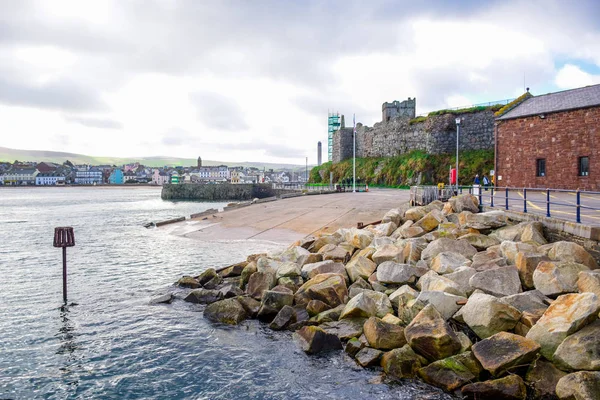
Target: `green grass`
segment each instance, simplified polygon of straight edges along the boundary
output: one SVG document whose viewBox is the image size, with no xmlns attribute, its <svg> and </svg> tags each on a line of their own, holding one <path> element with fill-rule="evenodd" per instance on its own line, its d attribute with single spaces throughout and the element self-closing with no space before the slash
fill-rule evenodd
<svg viewBox="0 0 600 400">
<path fill-rule="evenodd" d="M 421 184 L 436 184 L 440 182 L 448 183 L 449 168 L 455 166 L 455 156 L 451 154 L 432 155 L 421 151 L 415 151 L 395 157 L 381 158 L 356 158 L 356 171 L 357 181 L 374 187 L 406 188 L 415 182 L 414 178 L 421 174 L 422 178 Z M 464 185 L 472 183 L 475 174 L 483 175 L 493 168 L 493 158 L 494 154 L 492 150 L 480 150 L 476 151 L 464 151 L 459 154 L 459 183 Z M 352 179 L 352 158 L 336 164 L 329 162 L 314 168 L 310 171 L 310 183 L 328 185 L 330 173 L 332 171 L 334 183 Z"/>
</svg>

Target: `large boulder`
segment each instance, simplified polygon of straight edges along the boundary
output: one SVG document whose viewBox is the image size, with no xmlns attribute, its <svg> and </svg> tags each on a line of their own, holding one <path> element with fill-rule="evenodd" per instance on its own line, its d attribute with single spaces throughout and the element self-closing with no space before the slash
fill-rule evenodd
<svg viewBox="0 0 600 400">
<path fill-rule="evenodd" d="M 503 302 L 494 296 L 477 292 L 470 296 L 466 304 L 460 311 L 463 320 L 480 338 L 484 339 L 502 331 L 507 331 L 514 328 L 521 317 L 521 312 L 517 309 Z"/>
<path fill-rule="evenodd" d="M 594 270 L 592 271 L 583 271 L 579 272 L 578 276 L 577 285 L 579 292 L 591 292 L 595 294 L 600 297 L 600 270 Z"/>
<path fill-rule="evenodd" d="M 421 259 L 429 261 L 442 252 L 453 252 L 458 253 L 470 259 L 477 253 L 476 247 L 474 247 L 465 240 L 455 240 L 448 238 L 440 238 L 431 242 L 422 252 Z"/>
<path fill-rule="evenodd" d="M 389 236 L 399 227 L 395 223 L 391 222 L 384 222 L 386 223 L 381 223 L 377 225 L 370 225 L 365 228 L 374 234 L 374 238 L 385 237 Z"/>
<path fill-rule="evenodd" d="M 272 272 L 274 275 L 282 264 L 284 263 L 280 261 L 267 256 L 263 256 L 256 259 L 257 268 L 258 272 Z"/>
<path fill-rule="evenodd" d="M 400 285 L 415 282 L 417 273 L 415 267 L 409 264 L 401 264 L 391 261 L 385 261 L 377 267 L 376 277 L 379 282 L 386 284 L 398 284 Z"/>
<path fill-rule="evenodd" d="M 421 310 L 409 325 L 404 330 L 405 337 L 412 349 L 431 361 L 439 360 L 453 355 L 459 352 L 461 348 L 461 343 L 457 336 L 434 306 L 430 304 Z"/>
<path fill-rule="evenodd" d="M 560 368 L 566 370 L 600 370 L 600 321 L 597 320 L 575 333 L 567 337 L 558 347 L 554 354 L 554 362 Z"/>
<path fill-rule="evenodd" d="M 457 283 L 449 279 L 444 276 L 439 275 L 434 271 L 429 271 L 421 277 L 418 281 L 416 285 L 419 290 L 424 291 L 437 291 L 444 292 L 452 294 L 459 296 L 466 297 L 466 294 Z"/>
<path fill-rule="evenodd" d="M 482 369 L 480 364 L 474 357 L 471 352 L 466 352 L 434 362 L 422 368 L 418 371 L 418 375 L 426 382 L 432 385 L 439 387 L 448 392 L 451 392 L 467 384 L 478 380 Z"/>
<path fill-rule="evenodd" d="M 324 235 L 320 237 L 316 238 L 316 239 L 310 247 L 309 245 L 309 251 L 316 253 L 323 247 L 329 244 L 338 245 L 344 240 L 342 235 L 337 232 L 330 235 Z"/>
<path fill-rule="evenodd" d="M 247 285 L 251 276 L 258 271 L 256 262 L 252 261 L 247 264 L 244 268 L 241 274 L 242 288 L 245 288 Z"/>
<path fill-rule="evenodd" d="M 513 265 L 516 264 L 516 258 L 518 253 L 521 252 L 532 254 L 537 252 L 537 247 L 531 244 L 518 242 L 508 241 L 503 241 L 500 245 L 501 254 L 506 260 L 509 265 Z"/>
<path fill-rule="evenodd" d="M 463 266 L 458 268 L 453 272 L 444 275 L 445 278 L 450 280 L 456 283 L 460 292 L 467 295 L 471 295 L 475 289 L 470 285 L 470 278 L 477 272 L 474 268 L 470 267 Z"/>
<path fill-rule="evenodd" d="M 363 333 L 363 327 L 365 320 L 364 318 L 352 318 L 350 319 L 345 319 L 337 321 L 332 321 L 321 324 L 321 328 L 328 333 L 336 335 L 340 340 L 345 341 L 350 339 L 354 337 L 360 337 Z"/>
<path fill-rule="evenodd" d="M 597 269 L 598 265 L 594 258 L 580 245 L 572 242 L 562 241 L 552 243 L 552 246 L 547 255 L 553 260 L 568 261 L 586 265 L 590 269 Z"/>
<path fill-rule="evenodd" d="M 540 292 L 536 290 L 529 291 L 513 295 L 503 297 L 501 301 L 512 306 L 521 312 L 536 316 L 541 317 L 548 307 L 550 300 Z"/>
<path fill-rule="evenodd" d="M 469 194 L 462 194 L 454 197 L 451 197 L 448 201 L 451 205 L 455 213 L 459 213 L 465 211 L 469 211 L 473 213 L 479 213 L 479 202 L 476 196 Z"/>
<path fill-rule="evenodd" d="M 466 266 L 470 265 L 471 261 L 467 258 L 460 254 L 449 251 L 450 252 L 442 252 L 437 255 L 431 260 L 430 267 L 431 269 L 439 274 L 445 274 L 454 272 L 458 268 L 462 266 Z"/>
<path fill-rule="evenodd" d="M 354 282 L 361 278 L 367 280 L 377 267 L 376 263 L 370 259 L 364 256 L 360 256 L 353 259 L 347 263 L 345 267 L 348 275 L 351 281 Z"/>
<path fill-rule="evenodd" d="M 551 304 L 543 315 L 535 325 L 531 328 L 527 334 L 527 338 L 534 340 L 541 345 L 541 354 L 546 358 L 551 360 L 557 348 L 565 338 L 582 328 L 589 323 L 597 319 L 600 308 L 600 300 L 594 293 L 583 293 L 581 294 L 569 294 L 560 296 Z"/>
<path fill-rule="evenodd" d="M 184 299 L 184 301 L 199 304 L 210 304 L 223 299 L 223 294 L 219 290 L 201 289 L 197 289 L 190 292 Z"/>
<path fill-rule="evenodd" d="M 198 280 L 199 284 L 203 286 L 207 284 L 209 282 L 215 279 L 218 275 L 215 269 L 213 268 L 209 268 L 204 271 L 198 276 L 195 278 Z"/>
<path fill-rule="evenodd" d="M 299 288 L 295 295 L 295 300 L 296 304 L 306 304 L 311 300 L 319 300 L 333 307 L 335 307 L 346 302 L 348 295 L 346 284 L 344 277 L 338 274 L 327 273 L 329 274 L 321 274 L 316 276 L 305 283 Z"/>
<path fill-rule="evenodd" d="M 399 304 L 405 304 L 409 300 L 415 299 L 419 296 L 419 292 L 407 285 L 403 285 L 392 293 L 389 296 L 390 301 L 396 309 L 399 307 Z"/>
<path fill-rule="evenodd" d="M 464 386 L 461 391 L 462 395 L 464 399 L 473 400 L 491 399 L 498 400 L 525 400 L 527 395 L 526 387 L 521 377 L 517 375 L 510 375 L 503 378 L 481 382 L 473 383 Z"/>
<path fill-rule="evenodd" d="M 387 212 L 384 215 L 382 219 L 382 223 L 384 223 L 393 222 L 395 225 L 400 226 L 402 222 L 403 216 L 403 214 L 400 209 L 392 209 Z"/>
<path fill-rule="evenodd" d="M 191 288 L 193 289 L 201 287 L 201 285 L 197 279 L 193 277 L 189 276 L 184 276 L 178 280 L 176 284 L 181 287 L 187 288 Z"/>
<path fill-rule="evenodd" d="M 411 347 L 408 344 L 403 347 L 391 350 L 383 354 L 380 364 L 384 371 L 387 375 L 396 378 L 414 378 L 417 372 L 426 361 L 423 357 L 415 353 Z"/>
<path fill-rule="evenodd" d="M 586 271 L 590 269 L 585 265 L 573 262 L 559 262 L 547 261 L 539 263 L 533 274 L 533 281 L 535 288 L 547 296 L 556 296 L 561 294 L 578 292 L 577 282 L 579 277 L 579 272 Z"/>
<path fill-rule="evenodd" d="M 235 298 L 231 298 L 229 299 L 222 300 L 211 304 L 206 307 L 203 314 L 205 318 L 214 322 L 219 322 L 232 325 L 236 325 L 247 318 L 248 315 L 245 309 L 239 301 Z"/>
<path fill-rule="evenodd" d="M 426 208 L 422 206 L 420 206 L 416 207 L 410 208 L 405 211 L 404 218 L 405 220 L 409 220 L 413 222 L 415 222 L 419 220 L 425 216 L 428 212 Z"/>
<path fill-rule="evenodd" d="M 372 260 L 378 265 L 384 262 L 389 261 L 395 261 L 397 262 L 401 260 L 402 256 L 402 249 L 392 244 L 386 244 L 377 249 L 377 250 L 372 256 Z"/>
<path fill-rule="evenodd" d="M 481 251 L 485 250 L 490 247 L 495 246 L 500 244 L 500 241 L 492 236 L 485 235 L 478 233 L 469 233 L 460 237 L 460 239 L 465 240 L 478 250 Z"/>
<path fill-rule="evenodd" d="M 264 292 L 261 302 L 261 306 L 258 313 L 258 318 L 263 319 L 269 319 L 273 317 L 285 306 L 293 306 L 294 296 L 292 291 L 283 287 L 277 287 L 272 290 L 268 290 Z"/>
<path fill-rule="evenodd" d="M 294 262 L 284 262 L 279 268 L 276 273 L 277 280 L 283 277 L 294 277 L 301 276 L 301 270 L 298 264 Z"/>
<path fill-rule="evenodd" d="M 260 271 L 251 275 L 249 279 L 248 283 L 246 287 L 246 293 L 252 297 L 259 300 L 262 299 L 263 293 L 268 290 L 272 289 L 276 284 L 277 279 L 274 272 L 260 272 Z"/>
<path fill-rule="evenodd" d="M 286 304 L 277 314 L 270 324 L 269 327 L 274 330 L 281 330 L 285 329 L 292 324 L 298 321 L 297 320 L 296 310 L 292 307 Z"/>
<path fill-rule="evenodd" d="M 425 232 L 429 232 L 437 228 L 440 223 L 444 220 L 444 216 L 440 210 L 434 209 L 422 217 L 422 218 L 415 222 L 414 226 L 422 228 Z"/>
<path fill-rule="evenodd" d="M 544 245 L 548 243 L 543 233 L 543 227 L 542 223 L 536 221 L 534 222 L 528 222 L 524 224 L 524 227 L 521 233 L 520 241 L 524 242 L 528 242 L 535 243 L 539 245 Z"/>
<path fill-rule="evenodd" d="M 324 266 L 328 266 L 332 265 L 337 264 L 335 261 L 331 260 L 327 260 L 323 261 L 319 261 L 314 263 L 308 263 L 302 266 L 301 271 L 301 277 L 307 280 L 309 279 L 309 274 L 312 270 L 317 269 Z"/>
<path fill-rule="evenodd" d="M 471 277 L 469 283 L 471 287 L 482 290 L 484 292 L 499 297 L 507 296 L 523 292 L 517 268 L 514 266 L 507 266 L 505 267 L 500 267 L 478 272 Z"/>
<path fill-rule="evenodd" d="M 377 365 L 383 353 L 382 351 L 369 347 L 365 347 L 358 351 L 355 357 L 356 361 L 363 367 L 367 367 Z"/>
<path fill-rule="evenodd" d="M 418 294 L 417 300 L 425 304 L 430 304 L 434 306 L 436 310 L 440 313 L 445 320 L 449 320 L 462 306 L 456 303 L 466 303 L 467 299 L 466 297 L 458 296 L 444 292 L 430 291 L 423 291 Z"/>
<path fill-rule="evenodd" d="M 322 328 L 315 326 L 305 326 L 293 334 L 294 340 L 299 344 L 303 351 L 309 354 L 314 354 L 334 350 L 342 349 L 342 344 L 340 340 L 336 335 L 325 332 Z"/>
<path fill-rule="evenodd" d="M 320 274 L 331 273 L 338 274 L 342 276 L 347 280 L 347 275 L 344 263 L 337 262 L 325 263 L 327 264 L 320 265 L 315 268 L 313 268 L 309 271 L 307 275 L 307 279 L 311 279 Z M 310 264 L 313 265 L 315 264 Z"/>
<path fill-rule="evenodd" d="M 340 316 L 340 319 L 360 317 L 364 318 L 368 318 L 372 316 L 383 317 L 387 314 L 394 311 L 387 295 L 386 294 L 370 290 L 365 290 L 349 300 Z"/>
<path fill-rule="evenodd" d="M 332 260 L 336 262 L 345 262 L 351 258 L 352 252 L 346 247 L 342 244 L 335 246 L 327 245 L 320 249 L 319 251 L 322 256 L 323 260 Z"/>
<path fill-rule="evenodd" d="M 534 341 L 521 336 L 506 332 L 500 332 L 492 336 L 474 344 L 472 347 L 472 352 L 484 368 L 494 376 L 500 376 L 507 372 L 511 372 L 512 369 L 529 363 L 535 359 L 540 349 L 540 345 Z"/>
<path fill-rule="evenodd" d="M 534 288 L 533 274 L 537 267 L 539 263 L 545 261 L 549 261 L 549 258 L 543 254 L 535 253 L 518 252 L 516 256 L 515 264 L 518 270 L 519 276 L 522 284 L 525 288 L 530 289 Z"/>
<path fill-rule="evenodd" d="M 566 375 L 559 380 L 556 386 L 556 394 L 560 400 L 593 400 L 600 399 L 600 372 L 594 371 L 579 371 Z"/>
<path fill-rule="evenodd" d="M 364 324 L 363 328 L 364 330 L 364 334 L 368 342 L 370 347 L 382 350 L 389 350 L 402 347 L 407 343 L 404 333 L 404 328 L 393 324 L 387 323 L 376 317 L 370 317 Z"/>
<path fill-rule="evenodd" d="M 480 230 L 496 229 L 505 226 L 507 223 L 507 218 L 505 212 L 501 210 L 496 210 L 492 211 L 478 213 L 471 213 L 466 216 L 466 220 L 464 225 L 466 228 L 470 228 Z"/>
<path fill-rule="evenodd" d="M 374 238 L 374 234 L 368 230 L 353 228 L 346 230 L 344 237 L 345 241 L 349 243 L 356 248 L 363 249 L 369 246 Z"/>
<path fill-rule="evenodd" d="M 301 265 L 303 265 L 305 261 L 311 254 L 308 250 L 300 246 L 292 246 L 286 250 L 277 257 L 279 261 L 284 262 L 292 262 Z"/>
<path fill-rule="evenodd" d="M 526 374 L 525 379 L 530 388 L 534 399 L 551 399 L 556 398 L 556 387 L 559 380 L 566 375 L 566 373 L 558 369 L 550 362 L 539 359 L 530 365 Z"/>
</svg>

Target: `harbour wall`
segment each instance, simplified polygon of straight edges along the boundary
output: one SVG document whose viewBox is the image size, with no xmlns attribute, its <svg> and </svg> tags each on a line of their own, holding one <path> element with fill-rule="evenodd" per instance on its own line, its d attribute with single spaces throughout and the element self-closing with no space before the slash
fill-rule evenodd
<svg viewBox="0 0 600 400">
<path fill-rule="evenodd" d="M 162 187 L 161 198 L 164 200 L 199 200 L 216 201 L 239 200 L 250 200 L 256 198 L 260 199 L 279 195 L 290 192 L 289 190 L 273 189 L 271 184 L 234 184 L 222 183 L 220 184 L 167 184 Z"/>
</svg>

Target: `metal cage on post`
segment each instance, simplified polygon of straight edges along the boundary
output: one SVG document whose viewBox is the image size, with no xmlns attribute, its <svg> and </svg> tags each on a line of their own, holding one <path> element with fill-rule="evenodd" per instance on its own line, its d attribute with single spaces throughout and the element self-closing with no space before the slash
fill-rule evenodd
<svg viewBox="0 0 600 400">
<path fill-rule="evenodd" d="M 55 229 L 53 246 L 62 248 L 63 264 L 63 300 L 66 304 L 67 300 L 67 269 L 66 252 L 66 248 L 75 246 L 74 232 L 72 227 L 56 227 Z"/>
</svg>

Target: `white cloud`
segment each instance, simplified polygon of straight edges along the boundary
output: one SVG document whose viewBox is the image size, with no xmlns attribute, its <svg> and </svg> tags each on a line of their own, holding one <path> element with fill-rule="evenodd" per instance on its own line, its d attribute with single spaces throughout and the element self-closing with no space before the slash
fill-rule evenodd
<svg viewBox="0 0 600 400">
<path fill-rule="evenodd" d="M 586 72 L 576 65 L 567 64 L 559 70 L 555 78 L 555 84 L 562 89 L 569 89 L 596 84 L 600 83 L 600 75 L 594 75 Z"/>
<path fill-rule="evenodd" d="M 520 0 L 489 2 L 471 1 L 448 3 L 436 0 L 418 8 L 403 6 L 411 3 L 374 0 L 367 5 L 359 1 L 319 2 L 284 2 L 264 0 L 253 2 L 198 2 L 193 0 L 145 2 L 102 1 L 91 4 L 74 0 L 0 2 L 0 132 L 0 146 L 68 151 L 110 156 L 161 155 L 235 161 L 304 162 L 304 156 L 316 163 L 316 141 L 327 143 L 326 110 L 343 112 L 349 125 L 354 112 L 358 121 L 371 125 L 381 119 L 381 102 L 417 97 L 417 113 L 519 96 L 523 91 L 523 75 L 534 93 L 598 82 L 598 77 L 581 70 L 576 61 L 600 65 L 600 29 L 593 15 L 598 15 L 598 3 L 582 1 L 575 5 L 558 1 Z M 556 67 L 557 60 L 572 60 L 568 65 Z"/>
</svg>

